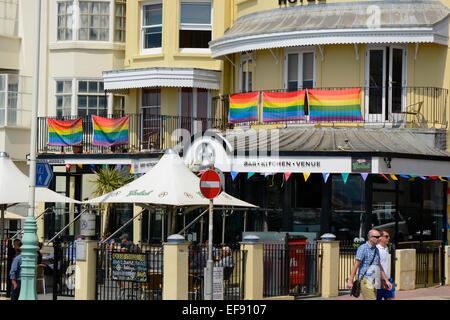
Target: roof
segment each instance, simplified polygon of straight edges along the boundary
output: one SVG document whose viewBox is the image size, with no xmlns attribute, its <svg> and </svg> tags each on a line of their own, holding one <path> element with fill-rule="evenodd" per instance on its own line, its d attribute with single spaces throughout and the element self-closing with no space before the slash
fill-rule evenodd
<svg viewBox="0 0 450 320">
<path fill-rule="evenodd" d="M 450 153 L 432 146 L 417 130 L 401 129 L 338 128 L 287 128 L 270 132 L 266 135 L 258 135 L 259 139 L 244 139 L 244 137 L 249 135 L 249 131 L 241 130 L 233 130 L 229 131 L 224 134 L 225 139 L 230 143 L 233 150 L 241 152 L 244 151 L 271 150 L 271 147 L 275 146 L 278 139 L 278 149 L 280 153 L 298 153 L 323 152 L 347 155 L 350 153 L 377 153 L 402 154 L 406 156 L 436 157 L 450 162 Z"/>
<path fill-rule="evenodd" d="M 424 0 L 389 0 L 387 1 L 372 1 L 308 5 L 280 8 L 251 14 L 239 18 L 223 37 L 210 42 L 210 47 L 214 58 L 232 53 L 263 49 L 296 46 L 336 44 L 379 43 L 435 43 L 447 45 L 448 41 L 448 18 L 450 9 L 438 1 Z"/>
<path fill-rule="evenodd" d="M 104 83 L 105 90 L 119 90 L 137 88 L 166 87 L 177 87 L 200 88 L 214 90 L 220 89 L 220 71 L 192 68 L 167 68 L 161 67 L 156 68 L 127 69 L 121 70 L 107 71 L 103 73 Z"/>
</svg>

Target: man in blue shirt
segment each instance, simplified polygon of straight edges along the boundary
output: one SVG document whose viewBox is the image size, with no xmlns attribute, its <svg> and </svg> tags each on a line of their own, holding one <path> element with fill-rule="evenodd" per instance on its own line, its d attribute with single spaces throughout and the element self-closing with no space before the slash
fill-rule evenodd
<svg viewBox="0 0 450 320">
<path fill-rule="evenodd" d="M 376 290 L 381 288 L 381 280 L 385 281 L 387 287 L 391 290 L 392 286 L 384 271 L 380 261 L 380 256 L 377 245 L 381 236 L 380 232 L 377 230 L 370 230 L 368 234 L 368 241 L 359 247 L 357 251 L 356 256 L 351 273 L 348 279 L 347 286 L 350 290 L 353 286 L 353 280 L 358 269 L 358 278 L 361 282 L 361 294 L 365 300 L 376 300 Z"/>
<path fill-rule="evenodd" d="M 12 285 L 11 296 L 11 300 L 18 300 L 20 292 L 21 282 L 21 269 L 22 259 L 20 249 L 20 247 L 18 252 L 16 248 L 16 255 L 12 263 L 11 270 L 9 275 L 11 280 Z"/>
</svg>

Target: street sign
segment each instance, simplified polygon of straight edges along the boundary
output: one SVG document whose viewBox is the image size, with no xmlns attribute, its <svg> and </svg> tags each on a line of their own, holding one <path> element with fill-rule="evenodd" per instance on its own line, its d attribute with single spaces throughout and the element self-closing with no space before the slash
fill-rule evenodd
<svg viewBox="0 0 450 320">
<path fill-rule="evenodd" d="M 36 163 L 36 187 L 48 187 L 50 183 L 53 178 L 53 172 L 49 164 L 47 163 Z"/>
<path fill-rule="evenodd" d="M 213 199 L 219 195 L 221 191 L 221 180 L 219 175 L 216 171 L 212 170 L 208 170 L 203 173 L 203 174 L 200 180 L 200 188 L 201 192 L 205 198 L 209 199 Z"/>
</svg>

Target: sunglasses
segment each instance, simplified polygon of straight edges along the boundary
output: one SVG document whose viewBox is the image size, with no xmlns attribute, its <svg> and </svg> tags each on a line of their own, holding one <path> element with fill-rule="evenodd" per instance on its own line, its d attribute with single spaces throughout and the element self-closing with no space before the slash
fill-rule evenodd
<svg viewBox="0 0 450 320">
<path fill-rule="evenodd" d="M 381 236 L 370 236 L 373 238 L 379 239 Z"/>
</svg>

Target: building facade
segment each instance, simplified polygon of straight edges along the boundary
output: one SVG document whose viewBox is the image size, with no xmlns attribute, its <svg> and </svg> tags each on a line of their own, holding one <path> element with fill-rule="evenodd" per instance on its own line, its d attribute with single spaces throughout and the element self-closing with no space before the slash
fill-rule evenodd
<svg viewBox="0 0 450 320">
<path fill-rule="evenodd" d="M 205 152 L 205 140 L 199 136 L 208 129 L 214 129 L 226 150 L 226 157 L 233 165 L 217 161 L 216 165 L 225 173 L 228 191 L 261 207 L 257 211 L 226 211 L 216 222 L 216 239 L 238 240 L 242 231 L 281 231 L 310 233 L 315 238 L 326 232 L 334 232 L 341 240 L 364 236 L 369 227 L 389 228 L 396 236 L 396 241 L 447 240 L 447 178 L 450 174 L 448 146 L 450 63 L 448 36 L 449 1 L 336 1 L 198 0 L 126 1 L 126 15 L 120 1 L 49 1 L 48 6 L 48 102 L 40 120 L 39 159 L 52 163 L 64 186 L 56 190 L 81 199 L 91 197 L 93 170 L 104 164 L 130 168 L 134 174 L 142 174 L 169 148 L 188 146 L 184 161 L 192 166 L 198 159 L 196 151 Z M 83 127 L 89 128 L 91 114 L 116 116 L 129 115 L 129 143 L 119 148 L 94 148 L 90 143 L 90 132 L 84 132 L 82 148 L 48 148 L 47 117 L 83 117 Z M 129 229 L 136 242 L 160 241 L 164 211 L 156 210 L 143 214 Z M 264 104 L 269 92 L 286 104 L 287 93 L 297 92 L 296 119 L 283 115 L 271 120 Z M 335 103 L 318 119 L 313 100 L 324 101 L 324 96 L 346 93 L 352 91 L 352 118 L 343 117 L 339 104 Z M 231 117 L 236 99 L 243 99 L 242 93 L 251 93 L 253 117 L 244 121 Z M 131 205 L 118 208 L 116 227 L 142 210 Z M 197 242 L 205 238 L 206 230 L 201 222 L 188 231 Z M 277 144 L 276 154 L 262 154 L 269 140 Z M 56 229 L 41 228 L 40 236 L 48 238 Z M 195 215 L 189 215 L 185 221 L 179 214 L 178 230 Z M 254 143 L 245 141 L 246 135 L 257 133 Z M 365 160 L 369 166 L 358 170 L 359 160 Z M 223 235 L 221 225 L 225 221 L 230 231 Z M 82 28 L 84 21 L 92 21 L 87 28 Z M 47 225 L 57 217 L 49 215 Z M 268 135 L 261 140 L 260 131 Z M 279 162 L 271 167 L 274 158 Z"/>
</svg>

